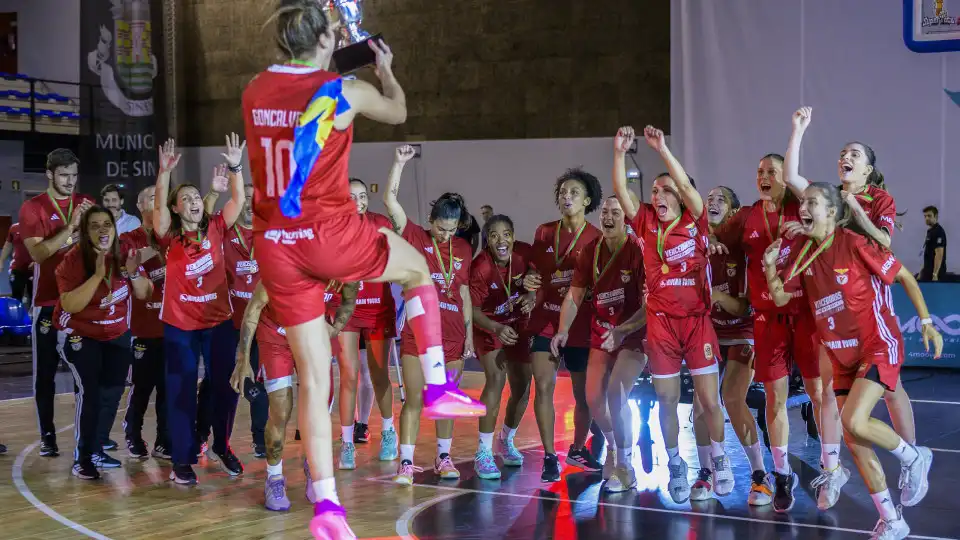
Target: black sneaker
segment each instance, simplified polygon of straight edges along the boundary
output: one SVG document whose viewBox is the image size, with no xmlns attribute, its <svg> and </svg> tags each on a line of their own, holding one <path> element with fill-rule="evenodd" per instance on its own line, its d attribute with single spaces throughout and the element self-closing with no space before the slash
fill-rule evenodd
<svg viewBox="0 0 960 540">
<path fill-rule="evenodd" d="M 571 446 L 566 457 L 565 463 L 568 465 L 592 472 L 597 472 L 602 471 L 603 466 L 599 462 L 585 447 L 578 450 L 574 450 L 573 446 Z"/>
<path fill-rule="evenodd" d="M 90 459 L 79 461 L 74 463 L 72 470 L 72 475 L 83 480 L 97 480 L 101 478 L 101 476 L 97 468 Z"/>
<path fill-rule="evenodd" d="M 172 480 L 176 483 L 182 485 L 193 485 L 197 484 L 197 477 L 191 465 L 182 465 L 174 464 L 170 476 L 170 480 Z"/>
<path fill-rule="evenodd" d="M 259 459 L 263 459 L 266 458 L 266 451 L 265 444 L 253 444 L 253 450 L 254 456 Z"/>
<path fill-rule="evenodd" d="M 1 444 L 0 445 L 0 454 L 4 454 L 7 452 L 7 448 L 5 445 Z"/>
<path fill-rule="evenodd" d="M 301 436 L 300 431 L 298 428 L 295 432 L 295 436 L 294 440 L 296 441 L 300 441 L 301 440 Z"/>
<path fill-rule="evenodd" d="M 148 457 L 149 453 L 145 443 L 142 439 L 138 438 L 138 439 L 129 439 L 126 441 L 129 457 L 136 459 L 144 459 Z"/>
<path fill-rule="evenodd" d="M 104 469 L 113 469 L 122 467 L 122 463 L 118 460 L 109 455 L 104 452 L 93 454 L 92 461 L 96 467 Z"/>
<path fill-rule="evenodd" d="M 164 445 L 160 443 L 155 443 L 152 453 L 152 457 L 159 459 L 170 460 L 172 456 L 168 448 Z"/>
<path fill-rule="evenodd" d="M 119 446 L 117 442 L 111 439 L 108 439 L 101 444 L 103 451 L 112 451 L 116 450 Z"/>
<path fill-rule="evenodd" d="M 795 499 L 793 492 L 798 483 L 798 476 L 792 471 L 785 475 L 773 472 L 775 483 L 775 489 L 773 501 L 774 510 L 779 513 L 785 513 L 791 510 L 795 503 Z"/>
<path fill-rule="evenodd" d="M 213 452 L 217 457 L 222 469 L 231 476 L 237 476 L 243 473 L 243 464 L 232 451 L 233 450 L 228 447 L 225 453 L 219 453 Z"/>
<path fill-rule="evenodd" d="M 367 443 L 369 440 L 369 429 L 367 424 L 358 422 L 354 426 L 354 443 Z"/>
<path fill-rule="evenodd" d="M 558 456 L 555 454 L 546 454 L 544 458 L 541 478 L 542 482 L 552 483 L 560 480 L 560 472 Z"/>
<path fill-rule="evenodd" d="M 56 438 L 56 434 L 50 433 L 42 436 L 39 455 L 46 457 L 55 457 L 59 456 L 59 451 Z"/>
<path fill-rule="evenodd" d="M 590 455 L 599 462 L 604 453 L 606 441 L 603 436 L 592 435 L 589 440 L 586 446 L 589 450 Z"/>
</svg>

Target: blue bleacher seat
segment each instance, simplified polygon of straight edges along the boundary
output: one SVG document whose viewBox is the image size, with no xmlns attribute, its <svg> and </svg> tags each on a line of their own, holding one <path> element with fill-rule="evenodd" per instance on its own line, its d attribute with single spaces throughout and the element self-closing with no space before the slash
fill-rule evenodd
<svg viewBox="0 0 960 540">
<path fill-rule="evenodd" d="M 21 302 L 10 297 L 0 297 L 0 333 L 21 336 L 26 335 L 30 333 L 31 321 L 30 315 Z"/>
</svg>

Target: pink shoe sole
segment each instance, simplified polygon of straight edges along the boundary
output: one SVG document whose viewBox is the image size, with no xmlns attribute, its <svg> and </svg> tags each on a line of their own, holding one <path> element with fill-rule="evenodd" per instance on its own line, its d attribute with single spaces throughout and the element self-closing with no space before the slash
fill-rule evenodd
<svg viewBox="0 0 960 540">
<path fill-rule="evenodd" d="M 424 407 L 422 414 L 428 419 L 433 420 L 478 417 L 483 417 L 486 413 L 486 406 L 480 403 L 476 402 L 468 404 L 457 400 L 446 397 L 442 397 L 430 405 Z"/>
<path fill-rule="evenodd" d="M 312 518 L 309 528 L 315 540 L 357 540 L 356 536 L 347 524 L 345 517 L 341 515 L 322 514 Z"/>
</svg>

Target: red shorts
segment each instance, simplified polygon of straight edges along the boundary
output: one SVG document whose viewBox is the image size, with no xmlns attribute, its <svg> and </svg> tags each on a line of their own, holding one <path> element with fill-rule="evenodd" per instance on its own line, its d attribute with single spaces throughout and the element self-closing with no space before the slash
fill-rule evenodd
<svg viewBox="0 0 960 540">
<path fill-rule="evenodd" d="M 267 230 L 254 233 L 254 245 L 260 261 L 270 261 L 260 267 L 261 277 L 271 302 L 274 306 L 278 324 L 287 328 L 310 321 L 325 315 L 324 294 L 327 281 L 351 282 L 376 279 L 382 275 L 386 267 L 389 255 L 387 237 L 379 231 L 378 227 L 354 212 L 328 219 L 309 226 Z"/>
<path fill-rule="evenodd" d="M 259 359 L 264 372 L 264 380 L 271 381 L 293 376 L 296 370 L 295 360 L 292 351 L 288 345 L 268 342 L 258 341 Z M 340 345 L 336 339 L 331 339 L 331 348 L 333 357 L 339 356 L 340 351 Z"/>
<path fill-rule="evenodd" d="M 507 355 L 507 359 L 512 362 L 528 363 L 530 361 L 529 354 L 529 338 L 522 335 L 519 336 L 516 344 L 512 346 L 506 346 L 500 341 L 498 337 L 483 331 L 475 330 L 474 335 L 474 344 L 478 357 L 482 357 L 491 352 L 498 350 L 504 350 Z"/>
<path fill-rule="evenodd" d="M 381 341 L 397 337 L 396 330 L 396 319 L 394 314 L 389 319 L 373 320 L 365 320 L 352 317 L 343 329 L 343 332 L 350 332 L 359 333 L 362 339 L 373 341 Z"/>
<path fill-rule="evenodd" d="M 764 312 L 755 312 L 754 317 L 755 355 L 755 381 L 761 383 L 775 381 L 790 375 L 795 364 L 804 379 L 813 379 L 820 377 L 819 362 L 819 350 L 816 344 L 817 329 L 811 316 L 805 315 L 794 315 Z"/>
<path fill-rule="evenodd" d="M 442 340 L 445 362 L 448 363 L 461 360 L 464 352 L 464 341 L 452 341 Z M 400 357 L 407 356 L 419 357 L 415 341 L 411 333 L 409 337 L 405 334 L 401 340 Z"/>
<path fill-rule="evenodd" d="M 725 344 L 721 341 L 720 350 L 720 360 L 734 362 L 750 367 L 753 363 L 755 354 L 754 346 L 750 343 Z"/>
<path fill-rule="evenodd" d="M 660 312 L 647 319 L 647 338 L 646 347 L 649 358 L 649 370 L 653 378 L 667 378 L 679 375 L 684 361 L 692 376 L 718 372 L 717 356 L 719 349 L 715 332 L 709 314 L 679 318 L 669 317 Z"/>
<path fill-rule="evenodd" d="M 836 396 L 844 396 L 848 394 L 855 380 L 859 378 L 869 379 L 883 386 L 886 390 L 891 392 L 895 391 L 899 381 L 902 362 L 890 363 L 889 353 L 885 351 L 864 355 L 864 360 L 857 364 L 847 365 L 837 362 L 831 353 L 831 362 L 833 369 L 833 388 Z M 904 358 L 904 347 L 901 340 L 898 344 L 898 355 L 900 359 Z"/>
</svg>

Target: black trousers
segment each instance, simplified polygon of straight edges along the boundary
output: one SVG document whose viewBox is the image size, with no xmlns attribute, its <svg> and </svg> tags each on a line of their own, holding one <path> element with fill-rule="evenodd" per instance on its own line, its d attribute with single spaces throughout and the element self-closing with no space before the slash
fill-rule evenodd
<svg viewBox="0 0 960 540">
<path fill-rule="evenodd" d="M 53 324 L 52 317 L 54 308 L 50 306 L 34 309 L 32 338 L 33 348 L 33 366 L 34 388 L 39 427 L 41 436 L 55 434 L 56 430 L 54 424 L 54 401 L 56 390 L 55 380 L 61 359 L 58 349 L 58 333 Z"/>
<path fill-rule="evenodd" d="M 74 375 L 76 386 L 76 403 L 78 420 L 75 427 L 75 437 L 77 445 L 74 455 L 76 462 L 90 459 L 92 455 L 101 451 L 103 429 L 101 424 L 108 415 L 103 413 L 105 396 L 120 395 L 123 391 L 129 364 L 129 337 L 110 341 L 101 341 L 76 335 L 65 335 L 61 350 L 64 358 Z M 113 417 L 117 413 L 114 408 Z"/>
<path fill-rule="evenodd" d="M 248 380 L 244 386 L 244 395 L 250 405 L 251 425 L 251 432 L 253 444 L 258 445 L 265 445 L 265 428 L 269 414 L 269 403 L 267 394 L 262 384 L 252 384 Z M 197 418 L 197 440 L 200 445 L 209 439 L 211 431 L 210 414 L 212 407 L 209 402 L 210 398 L 209 380 L 206 374 L 199 384 L 198 399 L 199 404 Z M 254 375 L 258 378 L 260 369 L 258 344 L 255 339 L 251 347 L 250 362 Z"/>
<path fill-rule="evenodd" d="M 13 299 L 23 302 L 25 307 L 30 305 L 33 294 L 33 271 L 16 271 L 10 272 L 11 290 L 11 295 Z"/>
<path fill-rule="evenodd" d="M 129 394 L 127 410 L 124 421 L 125 438 L 129 441 L 141 441 L 144 417 L 149 405 L 150 396 L 156 389 L 155 411 L 157 419 L 157 427 L 155 443 L 169 449 L 169 435 L 167 425 L 166 386 L 163 338 L 134 338 L 132 342 L 132 387 Z"/>
</svg>

